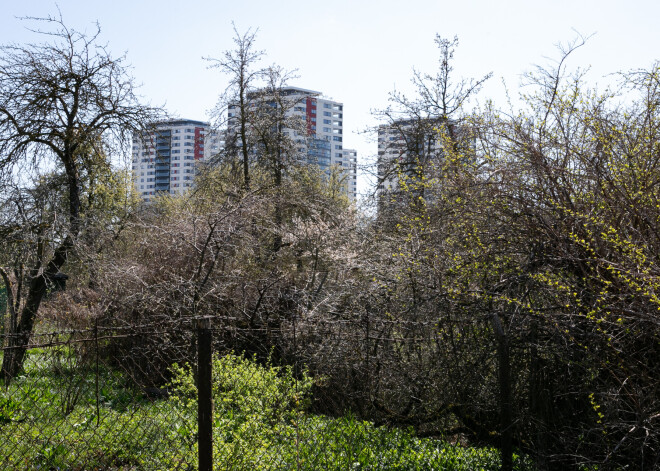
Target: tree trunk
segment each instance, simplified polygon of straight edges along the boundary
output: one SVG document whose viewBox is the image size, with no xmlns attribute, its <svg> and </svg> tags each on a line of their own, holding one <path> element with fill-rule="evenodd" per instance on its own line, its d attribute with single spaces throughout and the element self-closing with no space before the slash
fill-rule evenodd
<svg viewBox="0 0 660 471">
<path fill-rule="evenodd" d="M 247 106 L 245 94 L 246 90 L 244 89 L 243 74 L 241 74 L 241 85 L 239 97 L 240 115 L 240 130 L 241 148 L 243 160 L 244 188 L 247 193 L 250 189 L 249 160 L 248 138 L 247 121 Z"/>
<path fill-rule="evenodd" d="M 0 341 L 0 348 L 4 346 L 4 339 L 8 329 L 9 335 L 7 336 L 9 339 L 8 347 L 11 347 L 11 340 L 16 328 L 16 308 L 13 294 L 14 290 L 13 284 L 10 279 L 6 271 L 0 266 L 0 274 L 5 286 L 7 310 L 9 314 L 9 327 L 6 326 L 6 316 L 4 312 L 0 313 L 2 317 L 2 324 L 0 327 L 0 334 L 2 337 L 2 341 Z"/>
<path fill-rule="evenodd" d="M 69 234 L 55 251 L 45 270 L 40 273 L 41 263 L 41 254 L 38 258 L 39 260 L 32 271 L 27 297 L 13 339 L 11 348 L 4 353 L 0 377 L 7 384 L 19 373 L 23 366 L 25 356 L 33 331 L 35 319 L 41 303 L 46 294 L 48 281 L 54 278 L 66 261 L 80 230 L 80 190 L 78 173 L 72 150 L 61 158 L 66 171 L 69 193 L 69 216 L 70 230 Z"/>
<path fill-rule="evenodd" d="M 38 269 L 33 271 L 25 304 L 10 348 L 4 353 L 0 376 L 7 384 L 19 373 L 22 367 L 33 330 L 36 315 L 47 290 L 47 280 L 54 277 L 65 263 L 68 253 L 72 246 L 72 239 L 68 236 L 55 252 L 45 271 L 39 274 Z"/>
</svg>

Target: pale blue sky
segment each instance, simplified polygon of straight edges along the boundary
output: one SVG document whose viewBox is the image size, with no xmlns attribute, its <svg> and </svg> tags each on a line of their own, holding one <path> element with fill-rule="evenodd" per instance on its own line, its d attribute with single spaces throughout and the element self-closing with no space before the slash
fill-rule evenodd
<svg viewBox="0 0 660 471">
<path fill-rule="evenodd" d="M 320 91 L 344 104 L 344 147 L 358 149 L 360 161 L 377 153 L 375 143 L 357 132 L 375 124 L 369 110 L 386 106 L 388 93 L 395 87 L 405 90 L 409 87 L 412 67 L 428 72 L 434 69 L 437 57 L 433 40 L 436 33 L 448 37 L 459 36 L 460 43 L 455 64 L 457 75 L 476 77 L 492 71 L 494 76 L 479 98 L 503 102 L 502 79 L 516 96 L 521 74 L 557 55 L 554 44 L 574 39 L 576 30 L 585 35 L 595 34 L 584 48 L 572 57 L 569 66 L 591 66 L 590 78 L 603 84 L 603 75 L 616 71 L 648 67 L 660 56 L 660 35 L 657 24 L 660 13 L 660 2 L 650 0 L 460 1 L 383 0 L 379 1 L 281 1 L 271 0 L 245 1 L 59 0 L 58 4 L 66 23 L 79 30 L 92 30 L 92 23 L 98 20 L 102 28 L 102 37 L 116 53 L 126 52 L 137 81 L 142 84 L 141 94 L 154 104 L 165 104 L 170 112 L 181 117 L 204 120 L 225 85 L 225 78 L 216 71 L 207 69 L 202 56 L 219 57 L 222 51 L 232 47 L 231 20 L 242 31 L 250 27 L 259 29 L 256 45 L 267 52 L 265 63 L 276 63 L 288 69 L 297 69 L 300 77 L 291 84 Z M 27 23 L 16 20 L 15 16 L 43 16 L 57 12 L 55 2 L 42 0 L 0 0 L 0 43 L 42 40 L 25 30 Z M 366 189 L 366 178 L 359 178 L 360 192 Z"/>
</svg>

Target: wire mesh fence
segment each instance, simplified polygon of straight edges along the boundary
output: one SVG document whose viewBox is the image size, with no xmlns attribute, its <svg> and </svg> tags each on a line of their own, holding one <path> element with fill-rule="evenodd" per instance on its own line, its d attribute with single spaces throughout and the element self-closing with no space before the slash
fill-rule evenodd
<svg viewBox="0 0 660 471">
<path fill-rule="evenodd" d="M 342 404 L 346 413 L 333 416 L 323 412 L 339 408 L 318 401 L 333 401 L 332 393 L 314 394 L 328 388 L 328 377 L 310 375 L 305 360 L 313 356 L 307 349 L 314 342 L 300 342 L 306 332 L 282 325 L 276 336 L 281 339 L 290 336 L 287 348 L 263 340 L 268 332 L 195 319 L 178 319 L 149 324 L 122 325 L 99 321 L 81 330 L 43 323 L 36 326 L 20 374 L 4 383 L 0 392 L 0 469 L 109 469 L 113 470 L 300 469 L 499 469 L 498 452 L 485 447 L 472 454 L 438 439 L 422 439 L 406 428 L 382 427 L 363 420 Z M 327 327 L 319 324 L 313 334 L 325 338 L 326 351 L 320 350 L 315 354 L 331 354 L 331 343 L 350 341 L 340 322 Z M 373 367 L 368 356 L 369 331 L 357 333 L 353 325 L 353 340 L 362 344 L 363 352 L 353 352 L 365 371 Z M 13 340 L 7 333 L 2 339 L 3 357 L 12 353 Z M 392 344 L 401 343 L 399 339 L 390 339 Z M 236 346 L 251 347 L 236 351 Z M 420 343 L 419 338 L 406 343 Z"/>
<path fill-rule="evenodd" d="M 173 326 L 164 326 L 160 329 L 108 327 L 100 326 L 83 330 L 49 330 L 47 326 L 40 326 L 40 331 L 33 336 L 20 374 L 4 384 L 0 397 L 0 469 L 191 469 L 197 461 L 194 446 L 194 419 L 175 406 L 170 397 L 170 374 L 167 368 L 161 370 L 164 359 L 155 355 L 147 359 L 142 347 L 159 342 Z M 180 359 L 191 346 L 170 344 L 169 348 L 180 349 Z M 6 336 L 3 345 L 12 345 L 10 336 Z M 3 349 L 3 358 L 11 352 L 10 346 Z"/>
</svg>

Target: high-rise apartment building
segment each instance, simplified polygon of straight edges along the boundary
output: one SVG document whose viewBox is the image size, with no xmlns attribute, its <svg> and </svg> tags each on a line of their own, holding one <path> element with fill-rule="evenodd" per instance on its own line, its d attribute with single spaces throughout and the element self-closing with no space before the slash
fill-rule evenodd
<svg viewBox="0 0 660 471">
<path fill-rule="evenodd" d="M 377 164 L 379 193 L 398 191 L 400 176 L 413 174 L 416 167 L 424 164 L 441 149 L 440 137 L 438 132 L 434 130 L 432 123 L 422 120 L 407 120 L 403 119 L 378 127 L 378 153 Z"/>
<path fill-rule="evenodd" d="M 351 200 L 355 200 L 357 196 L 357 151 L 352 149 L 343 149 L 343 159 L 339 165 L 347 169 L 344 173 L 344 180 L 347 190 L 347 195 Z"/>
<path fill-rule="evenodd" d="M 425 192 L 425 199 L 432 196 L 423 189 L 433 178 L 441 174 L 447 145 L 452 146 L 453 150 L 463 153 L 466 158 L 474 158 L 475 138 L 469 126 L 459 125 L 442 118 L 429 118 L 418 119 L 402 119 L 378 127 L 378 157 L 377 161 L 378 181 L 378 189 L 381 209 L 394 201 L 403 201 L 404 193 L 408 192 L 413 196 L 419 196 Z M 400 185 L 405 179 L 405 186 Z M 420 181 L 423 177 L 425 182 Z"/>
<path fill-rule="evenodd" d="M 296 129 L 287 126 L 281 131 L 289 137 L 298 147 L 298 154 L 302 163 L 318 166 L 322 171 L 329 173 L 333 167 L 341 173 L 342 179 L 346 184 L 345 190 L 348 197 L 352 199 L 356 198 L 356 188 L 357 152 L 353 150 L 345 150 L 343 146 L 344 112 L 343 103 L 335 101 L 323 96 L 320 92 L 297 87 L 286 87 L 277 91 L 280 101 L 286 103 L 286 119 L 302 124 Z M 231 104 L 228 109 L 228 123 L 229 133 L 237 132 L 238 126 L 238 104 Z M 253 106 L 258 98 L 266 103 L 265 110 L 270 106 L 279 106 L 262 91 L 258 91 L 248 96 L 249 106 Z"/>
<path fill-rule="evenodd" d="M 153 196 L 159 193 L 182 194 L 192 187 L 195 173 L 199 164 L 218 151 L 219 143 L 216 135 L 210 133 L 208 123 L 200 121 L 188 120 L 170 120 L 154 124 L 152 131 L 145 135 L 134 138 L 132 149 L 132 168 L 136 190 L 145 201 L 149 201 Z"/>
</svg>

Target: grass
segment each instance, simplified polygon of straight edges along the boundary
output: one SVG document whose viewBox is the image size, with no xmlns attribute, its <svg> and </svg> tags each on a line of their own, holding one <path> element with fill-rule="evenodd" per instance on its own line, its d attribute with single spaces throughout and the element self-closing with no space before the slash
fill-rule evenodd
<svg viewBox="0 0 660 471">
<path fill-rule="evenodd" d="M 133 388 L 124 375 L 103 366 L 99 371 L 99 394 L 97 403 L 95 370 L 79 362 L 72 353 L 63 349 L 59 352 L 34 350 L 29 353 L 25 373 L 0 393 L 0 469 L 143 470 L 196 469 L 197 457 L 196 430 L 196 391 L 191 370 L 186 367 L 174 367 L 173 394 L 169 399 L 152 401 Z M 305 410 L 313 380 L 306 376 L 296 381 L 289 369 L 259 366 L 255 361 L 234 354 L 214 359 L 214 460 L 216 469 L 322 470 L 497 470 L 501 463 L 495 449 L 454 446 L 443 441 L 417 438 L 411 430 L 387 429 L 352 417 L 332 418 L 308 414 Z M 517 458 L 517 469 L 531 469 L 530 465 Z"/>
</svg>

